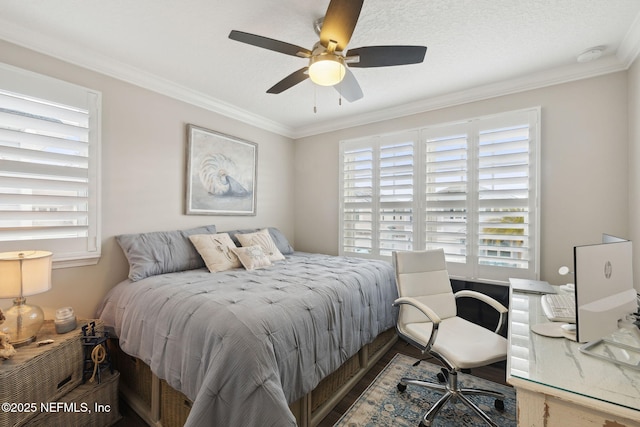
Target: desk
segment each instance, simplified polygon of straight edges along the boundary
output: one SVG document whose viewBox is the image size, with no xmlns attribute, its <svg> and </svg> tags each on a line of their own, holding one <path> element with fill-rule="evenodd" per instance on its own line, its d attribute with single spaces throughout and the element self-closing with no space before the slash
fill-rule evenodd
<svg viewBox="0 0 640 427">
<path fill-rule="evenodd" d="M 579 343 L 563 338 L 551 338 L 538 335 L 529 330 L 532 325 L 548 321 L 541 309 L 539 295 L 523 293 L 510 291 L 507 370 L 507 381 L 516 389 L 519 426 L 549 426 L 574 427 L 596 426 L 619 427 L 640 426 L 640 371 L 626 368 L 579 352 Z"/>
</svg>

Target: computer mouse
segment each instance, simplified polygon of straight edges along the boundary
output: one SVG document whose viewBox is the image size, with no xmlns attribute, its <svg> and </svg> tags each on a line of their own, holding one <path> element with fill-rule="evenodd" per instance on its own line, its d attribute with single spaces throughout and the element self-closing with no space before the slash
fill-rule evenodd
<svg viewBox="0 0 640 427">
<path fill-rule="evenodd" d="M 575 333 L 576 331 L 576 326 L 577 325 L 568 323 L 566 324 L 561 325 L 561 328 L 565 331 L 571 333 Z"/>
</svg>

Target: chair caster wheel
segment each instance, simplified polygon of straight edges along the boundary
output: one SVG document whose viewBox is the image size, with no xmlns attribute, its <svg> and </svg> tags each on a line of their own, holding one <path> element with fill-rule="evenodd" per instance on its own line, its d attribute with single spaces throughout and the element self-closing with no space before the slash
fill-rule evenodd
<svg viewBox="0 0 640 427">
<path fill-rule="evenodd" d="M 407 386 L 407 385 L 402 383 L 398 383 L 397 386 L 398 391 L 403 392 L 406 390 Z"/>
<path fill-rule="evenodd" d="M 438 381 L 441 383 L 447 382 L 446 381 L 446 379 L 444 375 L 445 374 L 439 373 L 438 372 L 437 377 Z"/>
<path fill-rule="evenodd" d="M 505 409 L 504 401 L 500 399 L 496 399 L 494 403 L 494 406 L 498 411 L 503 412 Z"/>
</svg>

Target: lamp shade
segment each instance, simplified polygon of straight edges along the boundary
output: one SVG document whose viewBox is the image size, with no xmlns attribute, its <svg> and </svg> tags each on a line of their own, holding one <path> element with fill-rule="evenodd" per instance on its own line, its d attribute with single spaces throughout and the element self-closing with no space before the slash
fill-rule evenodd
<svg viewBox="0 0 640 427">
<path fill-rule="evenodd" d="M 18 251 L 0 253 L 0 298 L 15 298 L 33 295 L 48 291 L 51 287 L 51 279 L 52 253 L 47 251 Z"/>
</svg>

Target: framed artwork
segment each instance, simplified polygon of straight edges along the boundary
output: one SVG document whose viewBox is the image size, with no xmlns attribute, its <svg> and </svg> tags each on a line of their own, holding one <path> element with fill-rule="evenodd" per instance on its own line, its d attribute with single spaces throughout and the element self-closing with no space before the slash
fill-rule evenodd
<svg viewBox="0 0 640 427">
<path fill-rule="evenodd" d="M 257 153 L 257 144 L 189 124 L 187 128 L 188 132 L 186 214 L 191 215 L 256 215 Z"/>
</svg>

